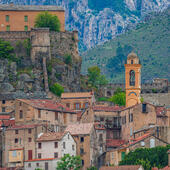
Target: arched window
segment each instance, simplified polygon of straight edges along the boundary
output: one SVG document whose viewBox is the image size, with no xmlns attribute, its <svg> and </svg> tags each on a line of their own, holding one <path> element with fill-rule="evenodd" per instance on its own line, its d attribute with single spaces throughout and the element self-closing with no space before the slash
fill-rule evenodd
<svg viewBox="0 0 170 170">
<path fill-rule="evenodd" d="M 135 72 L 136 71 L 132 70 L 130 72 L 130 78 L 129 83 L 130 81 L 130 86 L 135 86 Z"/>
</svg>

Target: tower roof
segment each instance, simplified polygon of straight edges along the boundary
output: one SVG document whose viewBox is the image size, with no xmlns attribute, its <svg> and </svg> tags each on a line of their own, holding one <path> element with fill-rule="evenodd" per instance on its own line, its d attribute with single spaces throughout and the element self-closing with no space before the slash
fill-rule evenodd
<svg viewBox="0 0 170 170">
<path fill-rule="evenodd" d="M 127 59 L 131 59 L 138 58 L 137 54 L 133 52 L 132 52 L 128 55 Z"/>
</svg>

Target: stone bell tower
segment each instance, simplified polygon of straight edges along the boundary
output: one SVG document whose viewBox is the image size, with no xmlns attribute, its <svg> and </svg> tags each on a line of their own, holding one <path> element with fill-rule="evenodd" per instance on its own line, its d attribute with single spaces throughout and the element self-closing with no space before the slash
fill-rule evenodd
<svg viewBox="0 0 170 170">
<path fill-rule="evenodd" d="M 126 98 L 126 107 L 129 107 L 134 105 L 140 103 L 140 99 L 141 85 L 141 64 L 140 64 L 138 56 L 134 53 L 133 52 L 129 54 L 127 58 L 127 64 L 125 64 L 125 80 Z"/>
</svg>

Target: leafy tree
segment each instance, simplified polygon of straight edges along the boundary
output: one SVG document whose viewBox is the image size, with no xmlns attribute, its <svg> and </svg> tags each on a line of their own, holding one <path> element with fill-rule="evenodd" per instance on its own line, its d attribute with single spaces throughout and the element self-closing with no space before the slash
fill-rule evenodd
<svg viewBox="0 0 170 170">
<path fill-rule="evenodd" d="M 49 28 L 51 32 L 52 31 L 60 31 L 60 22 L 57 16 L 55 15 L 50 14 L 50 13 L 46 11 L 41 13 L 37 16 L 37 17 L 35 21 L 35 27 L 39 28 L 44 27 Z"/>
<path fill-rule="evenodd" d="M 6 59 L 14 61 L 16 58 L 14 56 L 14 49 L 8 41 L 3 41 L 1 38 L 0 40 L 0 59 L 2 59 L 6 58 Z"/>
<path fill-rule="evenodd" d="M 64 91 L 64 87 L 57 83 L 56 83 L 51 86 L 50 87 L 50 91 L 57 95 L 57 96 L 61 96 L 61 95 Z"/>
<path fill-rule="evenodd" d="M 81 166 L 81 160 L 80 156 L 71 156 L 68 154 L 65 155 L 65 156 L 61 158 L 61 160 L 57 163 L 57 167 L 56 170 L 74 170 L 72 169 L 76 170 L 80 170 Z"/>
<path fill-rule="evenodd" d="M 121 106 L 125 106 L 126 104 L 126 96 L 125 92 L 123 92 L 121 88 L 117 88 L 115 92 L 114 96 L 113 96 L 108 100 L 112 102 L 113 102 L 113 103 L 118 105 Z"/>
<path fill-rule="evenodd" d="M 151 167 L 155 167 L 162 168 L 168 165 L 168 156 L 167 152 L 170 148 L 170 145 L 165 146 L 167 147 L 160 146 L 152 148 L 139 148 L 132 152 L 132 151 L 130 152 L 126 155 L 125 156 L 124 161 L 123 159 L 120 163 L 120 165 L 133 165 L 140 164 L 144 166 L 147 170 Z"/>
<path fill-rule="evenodd" d="M 97 88 L 99 87 L 97 86 L 106 85 L 108 83 L 104 75 L 101 75 L 101 72 L 99 67 L 97 66 L 91 66 L 93 67 L 89 67 L 88 70 L 88 82 L 92 87 Z"/>
<path fill-rule="evenodd" d="M 145 169 L 143 170 L 151 170 L 152 166 L 151 168 L 150 160 L 149 162 L 146 158 L 146 160 L 140 159 L 142 160 L 137 160 L 136 163 L 136 165 L 143 165 L 141 166 Z"/>
<path fill-rule="evenodd" d="M 64 61 L 66 64 L 70 64 L 71 66 L 72 62 L 72 58 L 70 54 L 66 54 L 64 57 Z"/>
</svg>

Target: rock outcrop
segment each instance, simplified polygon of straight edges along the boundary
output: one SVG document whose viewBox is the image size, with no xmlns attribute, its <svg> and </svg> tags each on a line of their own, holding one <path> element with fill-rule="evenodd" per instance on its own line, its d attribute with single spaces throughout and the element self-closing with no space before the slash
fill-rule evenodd
<svg viewBox="0 0 170 170">
<path fill-rule="evenodd" d="M 6 41 L 9 41 L 14 48 L 14 51 L 17 58 L 17 62 L 12 62 L 6 59 L 0 59 L 0 93 L 11 93 L 15 92 L 19 93 L 22 92 L 26 94 L 30 94 L 35 93 L 44 94 L 44 92 L 48 93 L 50 88 L 54 83 L 58 83 L 64 87 L 66 91 L 80 91 L 80 78 L 81 62 L 81 58 L 78 53 L 78 34 L 76 31 L 70 32 L 50 32 L 49 29 L 43 28 L 38 29 L 33 29 L 27 32 L 0 32 L 0 38 Z"/>
</svg>

